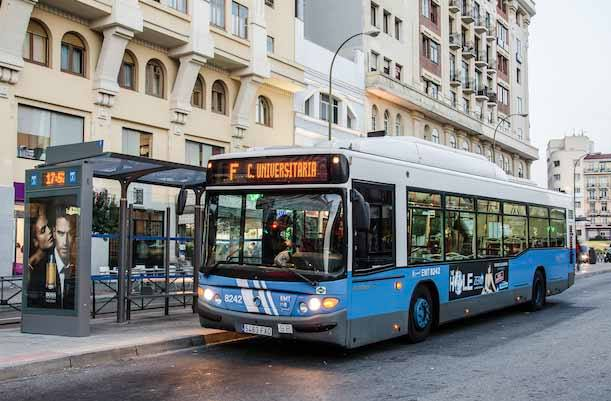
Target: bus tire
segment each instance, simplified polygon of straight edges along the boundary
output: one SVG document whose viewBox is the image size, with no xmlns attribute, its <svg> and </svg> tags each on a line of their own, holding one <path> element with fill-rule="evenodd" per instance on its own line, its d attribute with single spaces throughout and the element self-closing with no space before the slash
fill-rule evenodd
<svg viewBox="0 0 611 401">
<path fill-rule="evenodd" d="M 416 343 L 424 341 L 429 335 L 434 324 L 434 311 L 433 298 L 428 288 L 423 285 L 419 285 L 414 291 L 410 303 L 408 329 L 407 338 L 409 342 Z"/>
<path fill-rule="evenodd" d="M 545 278 L 543 274 L 540 269 L 536 269 L 533 280 L 532 291 L 532 296 L 531 300 L 529 304 L 529 308 L 532 312 L 541 310 L 545 306 L 546 300 L 546 285 Z"/>
</svg>

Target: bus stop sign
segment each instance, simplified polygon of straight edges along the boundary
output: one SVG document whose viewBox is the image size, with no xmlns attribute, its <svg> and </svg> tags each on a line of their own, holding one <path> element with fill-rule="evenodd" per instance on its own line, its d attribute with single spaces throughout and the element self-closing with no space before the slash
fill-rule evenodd
<svg viewBox="0 0 611 401">
<path fill-rule="evenodd" d="M 24 270 L 23 301 L 21 328 L 22 332 L 70 336 L 89 336 L 89 317 L 91 258 L 92 168 L 90 164 L 81 161 L 54 167 L 43 167 L 26 171 L 25 218 L 25 259 L 27 266 Z"/>
</svg>

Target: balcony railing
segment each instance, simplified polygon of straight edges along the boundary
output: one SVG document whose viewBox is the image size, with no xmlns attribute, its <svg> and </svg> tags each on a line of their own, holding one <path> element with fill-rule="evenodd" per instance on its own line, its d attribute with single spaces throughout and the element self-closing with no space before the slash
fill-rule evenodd
<svg viewBox="0 0 611 401">
<path fill-rule="evenodd" d="M 488 30 L 487 21 L 485 17 L 481 16 L 475 16 L 474 19 L 475 24 L 474 27 L 475 32 L 479 34 L 486 32 Z"/>
<path fill-rule="evenodd" d="M 449 5 L 449 11 L 454 14 L 459 12 L 461 9 L 461 7 L 460 0 L 450 0 Z"/>
<path fill-rule="evenodd" d="M 476 52 L 472 42 L 468 42 L 467 43 L 463 43 L 462 48 L 462 54 L 465 59 L 470 59 L 474 57 Z"/>
<path fill-rule="evenodd" d="M 475 89 L 475 82 L 473 81 L 467 80 L 462 83 L 463 87 L 463 93 L 468 95 L 474 93 Z"/>
<path fill-rule="evenodd" d="M 488 106 L 492 107 L 496 107 L 497 105 L 497 93 L 494 91 L 488 90 L 487 94 L 488 100 Z"/>
<path fill-rule="evenodd" d="M 474 16 L 473 15 L 473 11 L 471 7 L 467 7 L 462 9 L 462 13 L 461 14 L 463 22 L 469 24 L 474 22 L 475 20 Z"/>
<path fill-rule="evenodd" d="M 475 65 L 478 67 L 483 67 L 487 66 L 488 62 L 487 60 L 488 58 L 487 53 L 484 51 L 477 51 L 476 49 L 475 61 Z"/>
<path fill-rule="evenodd" d="M 457 50 L 461 48 L 462 46 L 462 37 L 461 33 L 453 32 L 455 33 L 450 33 L 449 38 L 449 46 L 451 50 Z"/>
<path fill-rule="evenodd" d="M 450 85 L 454 87 L 456 87 L 460 86 L 462 81 L 460 71 L 453 70 L 455 71 L 450 71 Z"/>
<path fill-rule="evenodd" d="M 487 87 L 483 86 L 479 86 L 476 88 L 475 97 L 476 95 L 476 100 L 481 101 L 489 100 L 488 99 L 488 94 L 489 92 Z"/>
</svg>

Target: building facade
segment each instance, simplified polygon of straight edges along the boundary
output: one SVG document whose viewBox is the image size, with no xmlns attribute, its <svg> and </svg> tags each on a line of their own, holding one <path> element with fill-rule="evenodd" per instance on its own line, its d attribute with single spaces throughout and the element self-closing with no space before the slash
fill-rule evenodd
<svg viewBox="0 0 611 401">
<path fill-rule="evenodd" d="M 292 144 L 294 140 L 293 106 L 295 93 L 303 90 L 303 69 L 295 58 L 296 13 L 294 2 L 266 0 L 39 0 L 2 1 L 0 8 L 0 25 L 4 31 L 0 38 L 0 118 L 4 123 L 4 132 L 0 140 L 0 159 L 3 173 L 0 179 L 1 232 L 11 238 L 1 238 L 0 275 L 10 274 L 12 269 L 22 268 L 23 220 L 23 184 L 25 171 L 44 161 L 46 146 L 103 139 L 105 150 L 205 166 L 210 155 L 260 145 L 270 146 Z M 153 192 L 135 187 L 130 196 L 146 205 L 174 203 L 174 195 L 166 191 Z"/>
<path fill-rule="evenodd" d="M 584 168 L 583 159 L 590 153 L 594 151 L 594 142 L 584 135 L 572 135 L 559 139 L 549 140 L 547 147 L 547 177 L 548 189 L 556 191 L 561 191 L 574 196 L 575 204 L 576 228 L 576 233 L 578 240 L 582 242 L 586 240 L 586 213 L 584 199 L 584 177 L 583 179 Z"/>
<path fill-rule="evenodd" d="M 530 142 L 529 121 L 526 115 L 529 111 L 528 84 L 528 31 L 531 18 L 535 15 L 534 1 L 526 0 L 412 0 L 399 2 L 390 0 L 338 0 L 331 2 L 320 0 L 308 0 L 305 4 L 305 35 L 309 40 L 334 51 L 344 39 L 356 32 L 381 31 L 378 37 L 362 36 L 354 40 L 354 46 L 362 48 L 365 55 L 366 131 L 386 131 L 387 135 L 410 135 L 483 155 L 492 161 L 494 153 L 497 163 L 508 173 L 516 177 L 530 178 L 530 163 L 538 158 L 538 151 Z"/>
<path fill-rule="evenodd" d="M 588 240 L 600 240 L 607 241 L 611 240 L 611 153 L 593 153 L 586 156 L 583 161 L 584 201 L 585 217 L 586 215 L 585 238 Z"/>
<path fill-rule="evenodd" d="M 299 29 L 296 44 L 297 61 L 304 66 L 306 89 L 295 96 L 295 144 L 301 146 L 311 146 L 318 142 L 328 140 L 329 106 L 329 71 L 334 52 L 312 41 L 305 34 L 304 29 Z M 349 46 L 347 51 L 338 56 L 334 63 L 332 95 L 333 108 L 332 115 L 332 138 L 341 139 L 348 138 L 352 136 L 362 136 L 366 129 L 365 107 L 366 103 L 365 90 L 365 73 L 364 54 L 360 47 Z M 301 14 L 297 24 L 304 24 Z"/>
</svg>

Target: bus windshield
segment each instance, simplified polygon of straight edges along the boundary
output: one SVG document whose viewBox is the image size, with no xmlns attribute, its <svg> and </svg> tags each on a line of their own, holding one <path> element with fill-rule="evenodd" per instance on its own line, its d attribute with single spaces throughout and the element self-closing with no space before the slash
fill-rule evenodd
<svg viewBox="0 0 611 401">
<path fill-rule="evenodd" d="M 206 264 L 206 272 L 216 268 L 249 269 L 291 269 L 311 275 L 329 275 L 336 276 L 343 273 L 345 268 L 344 247 L 344 217 L 342 196 L 337 193 L 308 192 L 304 193 L 261 192 L 242 193 L 211 193 L 207 198 L 208 222 L 208 248 Z"/>
</svg>

